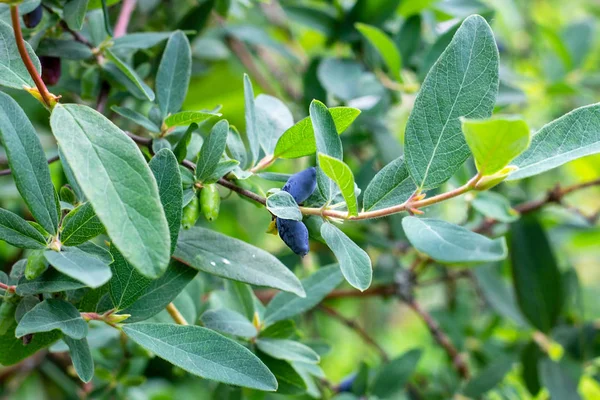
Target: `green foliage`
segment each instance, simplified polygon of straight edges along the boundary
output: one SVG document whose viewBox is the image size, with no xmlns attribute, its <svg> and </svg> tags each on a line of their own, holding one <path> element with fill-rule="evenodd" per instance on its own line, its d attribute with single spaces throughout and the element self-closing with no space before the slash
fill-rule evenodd
<svg viewBox="0 0 600 400">
<path fill-rule="evenodd" d="M 598 358 L 597 260 L 600 120 L 594 94 L 599 88 L 597 74 L 596 12 L 589 3 L 525 2 L 357 0 L 328 2 L 215 0 L 184 2 L 77 0 L 28 0 L 0 5 L 0 86 L 0 158 L 0 398 L 219 398 L 241 400 L 286 398 L 359 399 L 539 398 L 596 399 L 600 392 L 594 360 Z"/>
</svg>

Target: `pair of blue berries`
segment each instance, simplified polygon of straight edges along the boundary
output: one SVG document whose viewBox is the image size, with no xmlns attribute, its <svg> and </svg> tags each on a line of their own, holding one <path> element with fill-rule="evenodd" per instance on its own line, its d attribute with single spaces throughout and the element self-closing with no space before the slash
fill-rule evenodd
<svg viewBox="0 0 600 400">
<path fill-rule="evenodd" d="M 279 235 L 286 245 L 295 253 L 303 257 L 309 252 L 309 237 L 308 230 L 304 223 L 300 221 L 276 218 L 276 224 Z M 291 176 L 281 190 L 288 192 L 298 204 L 304 202 L 314 191 L 317 185 L 316 174 L 316 169 L 312 167 Z"/>
</svg>

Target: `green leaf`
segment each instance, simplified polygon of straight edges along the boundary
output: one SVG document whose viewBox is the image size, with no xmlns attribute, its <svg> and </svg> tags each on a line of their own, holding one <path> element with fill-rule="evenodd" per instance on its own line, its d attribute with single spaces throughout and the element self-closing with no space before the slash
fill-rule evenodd
<svg viewBox="0 0 600 400">
<path fill-rule="evenodd" d="M 104 54 L 108 60 L 112 61 L 112 62 L 131 82 L 136 88 L 140 90 L 149 101 L 154 101 L 155 95 L 151 88 L 140 78 L 136 71 L 130 66 L 119 58 L 109 49 L 105 49 Z"/>
<path fill-rule="evenodd" d="M 582 374 L 581 367 L 566 357 L 559 362 L 555 362 L 547 358 L 540 360 L 539 365 L 539 370 L 540 378 L 543 384 L 548 390 L 552 399 L 571 400 L 581 400 L 582 398 L 578 391 L 579 383 Z"/>
<path fill-rule="evenodd" d="M 116 106 L 112 106 L 111 109 L 122 117 L 126 118 L 151 132 L 157 133 L 160 132 L 160 128 L 153 122 L 148 118 L 141 114 L 136 111 L 132 110 L 128 108 Z"/>
<path fill-rule="evenodd" d="M 277 394 L 303 394 L 306 390 L 307 387 L 302 378 L 294 368 L 287 362 L 273 358 L 259 351 L 258 355 L 262 361 L 275 376 L 277 383 Z"/>
<path fill-rule="evenodd" d="M 139 277 L 129 266 L 130 276 L 126 275 L 127 271 L 127 266 L 122 264 L 122 271 L 119 271 L 121 289 L 119 291 L 111 286 L 111 297 L 114 303 L 131 304 L 123 309 L 122 314 L 130 314 L 131 316 L 125 322 L 132 323 L 147 319 L 159 313 L 171 302 L 175 299 L 178 295 L 193 279 L 197 275 L 197 271 L 173 261 L 162 276 L 150 282 L 140 295 L 139 292 L 144 285 L 144 281 L 139 281 L 139 288 L 134 284 Z M 129 285 L 135 285 L 132 289 Z M 115 265 L 115 270 L 119 267 Z M 123 293 L 121 297 L 118 293 Z"/>
<path fill-rule="evenodd" d="M 419 251 L 439 262 L 451 264 L 460 263 L 468 264 L 503 260 L 507 255 L 505 238 L 490 239 L 482 235 L 473 232 L 463 227 L 440 220 L 408 216 L 402 219 L 402 226 L 410 243 Z"/>
<path fill-rule="evenodd" d="M 4 335 L 0 336 L 0 360 L 0 364 L 7 366 L 13 365 L 32 355 L 41 349 L 49 347 L 49 346 L 60 338 L 62 334 L 58 331 L 54 331 L 45 333 L 38 333 L 34 335 L 32 340 L 26 346 L 22 340 L 15 337 L 15 329 L 18 323 L 13 319 L 9 328 Z"/>
<path fill-rule="evenodd" d="M 225 280 L 225 288 L 230 301 L 227 305 L 228 307 L 245 316 L 247 320 L 252 321 L 254 317 L 255 310 L 254 299 L 254 294 L 251 286 L 240 282 L 229 280 Z"/>
<path fill-rule="evenodd" d="M 511 207 L 509 200 L 498 193 L 486 191 L 488 192 L 479 192 L 475 198 L 471 203 L 474 209 L 478 211 L 485 216 L 501 222 L 508 223 L 512 222 L 519 218 L 519 213 Z"/>
<path fill-rule="evenodd" d="M 94 363 L 87 339 L 76 340 L 66 336 L 62 338 L 69 348 L 69 352 L 72 360 L 74 369 L 81 380 L 86 383 L 91 381 L 94 375 Z"/>
<path fill-rule="evenodd" d="M 563 295 L 562 276 L 559 270 L 549 242 L 539 222 L 534 217 L 528 216 L 520 219 L 511 225 L 511 256 L 513 279 L 518 304 L 525 317 L 537 328 L 543 332 L 549 332 L 556 323 L 563 307 Z"/>
<path fill-rule="evenodd" d="M 384 61 L 391 76 L 397 81 L 401 81 L 400 71 L 402 67 L 402 59 L 398 49 L 392 40 L 383 31 L 376 27 L 361 23 L 356 23 L 355 27 L 368 41 L 377 51 Z"/>
<path fill-rule="evenodd" d="M 296 325 L 293 320 L 288 319 L 276 322 L 261 330 L 258 337 L 264 338 L 288 339 L 297 334 Z M 341 281 L 343 278 L 339 272 L 339 268 L 336 266 Z"/>
<path fill-rule="evenodd" d="M 165 126 L 169 128 L 177 126 L 186 126 L 190 125 L 194 123 L 199 124 L 211 118 L 221 116 L 221 113 L 214 113 L 199 111 L 182 111 L 168 116 L 164 121 Z"/>
<path fill-rule="evenodd" d="M 230 127 L 227 140 L 227 148 L 230 156 L 235 160 L 239 161 L 241 168 L 243 169 L 247 167 L 247 154 L 245 146 L 243 141 L 238 131 L 235 127 L 231 126 Z"/>
<path fill-rule="evenodd" d="M 210 230 L 196 227 L 181 231 L 174 258 L 185 264 L 202 271 L 221 277 L 251 284 L 270 287 L 293 293 L 303 297 L 305 293 L 301 284 L 294 274 L 274 256 L 267 252 L 242 241 Z"/>
<path fill-rule="evenodd" d="M 88 5 L 89 0 L 67 0 L 63 7 L 63 17 L 69 28 L 75 31 L 81 30 L 84 20 Z"/>
<path fill-rule="evenodd" d="M 163 117 L 180 110 L 186 95 L 189 84 L 191 74 L 192 58 L 190 44 L 185 34 L 181 31 L 177 31 L 172 34 L 168 41 L 159 66 L 156 78 L 156 83 L 157 101 L 162 112 Z"/>
<path fill-rule="evenodd" d="M 201 149 L 196 167 L 195 174 L 197 180 L 202 181 L 210 176 L 216 169 L 225 150 L 229 128 L 228 120 L 221 120 L 213 127 L 207 139 L 203 144 Z"/>
<path fill-rule="evenodd" d="M 159 195 L 166 217 L 170 233 L 171 244 L 170 255 L 174 252 L 176 245 L 182 218 L 183 196 L 182 182 L 178 162 L 173 153 L 167 149 L 163 149 L 156 153 L 150 162 L 149 166 L 157 182 Z"/>
<path fill-rule="evenodd" d="M 0 58 L 0 85 L 8 87 L 22 90 L 23 86 L 36 87 L 22 60 L 17 47 L 13 31 L 12 26 L 0 20 L 0 50 L 2 54 Z M 25 42 L 25 47 L 34 66 L 37 71 L 41 71 L 40 61 L 31 47 L 29 43 Z"/>
<path fill-rule="evenodd" d="M 123 327 L 125 334 L 136 343 L 162 358 L 191 373 L 204 378 L 239 386 L 269 391 L 273 391 L 278 387 L 274 376 L 264 364 L 253 354 L 243 346 L 208 329 L 196 326 L 180 326 L 164 324 L 151 324 L 147 323 L 127 325 Z"/>
<path fill-rule="evenodd" d="M 114 244 L 131 264 L 147 277 L 154 278 L 158 276 L 166 269 L 169 259 L 170 240 L 167 221 L 160 202 L 157 184 L 137 145 L 118 128 L 102 115 L 88 107 L 75 105 L 58 105 L 53 110 L 50 122 L 54 134 L 78 182 Z"/>
<path fill-rule="evenodd" d="M 313 100 L 310 105 L 310 117 L 314 130 L 314 134 L 317 152 L 336 158 L 340 160 L 343 158 L 343 153 L 341 141 L 338 134 L 332 117 L 329 111 L 325 105 L 319 101 Z M 332 199 L 334 195 L 332 182 L 325 174 L 319 165 L 317 172 L 317 188 L 321 198 L 328 200 Z M 319 158 L 317 158 L 317 165 L 319 162 Z"/>
<path fill-rule="evenodd" d="M 17 215 L 9 211 L 0 208 L 0 239 L 16 247 L 22 248 L 37 249 L 46 248 L 46 240 L 43 235 L 26 221 Z"/>
<path fill-rule="evenodd" d="M 523 326 L 528 325 L 518 307 L 514 291 L 512 287 L 507 285 L 502 278 L 498 270 L 499 264 L 495 263 L 478 267 L 474 272 L 478 285 L 481 290 L 483 295 L 493 309 L 501 315 L 512 320 L 517 324 Z"/>
<path fill-rule="evenodd" d="M 306 117 L 298 122 L 283 133 L 277 142 L 274 152 L 274 158 L 297 158 L 310 155 L 316 153 L 316 146 L 313 126 L 310 117 Z M 343 133 L 352 123 L 357 118 L 360 113 L 359 109 L 348 107 L 333 107 L 328 109 L 334 122 L 338 134 Z"/>
<path fill-rule="evenodd" d="M 112 50 L 116 52 L 128 52 L 133 50 L 146 49 L 150 48 L 171 37 L 174 32 L 137 32 L 124 35 L 113 39 L 113 43 Z"/>
<path fill-rule="evenodd" d="M 252 338 L 257 335 L 257 331 L 253 324 L 244 316 L 235 311 L 223 308 L 224 309 L 213 310 L 209 310 L 204 313 L 201 318 L 202 324 L 207 328 L 223 333 L 245 338 Z"/>
<path fill-rule="evenodd" d="M 429 72 L 416 98 L 414 107 L 408 119 L 405 135 L 405 153 L 408 169 L 419 189 L 435 188 L 450 178 L 471 154 L 462 134 L 459 117 L 478 118 L 486 118 L 491 115 L 495 102 L 498 89 L 498 52 L 492 31 L 486 21 L 477 15 L 466 18 L 449 45 Z"/>
<path fill-rule="evenodd" d="M 348 210 L 348 214 L 351 216 L 358 216 L 358 206 L 354 188 L 354 177 L 349 167 L 342 161 L 324 154 L 318 153 L 319 165 L 322 171 L 337 184 L 340 189 L 346 203 Z"/>
<path fill-rule="evenodd" d="M 84 203 L 71 211 L 64 217 L 61 230 L 60 237 L 62 244 L 69 246 L 75 246 L 83 243 L 105 232 L 105 229 L 93 209 L 92 205 L 89 203 Z"/>
<path fill-rule="evenodd" d="M 504 355 L 504 356 L 501 355 L 495 359 L 482 370 L 467 383 L 463 391 L 464 395 L 470 398 L 479 398 L 484 394 L 492 389 L 501 382 L 505 376 L 512 368 L 514 361 L 512 357 Z"/>
<path fill-rule="evenodd" d="M 58 227 L 58 213 L 56 205 L 55 190 L 52 183 L 46 157 L 38 137 L 31 123 L 16 101 L 6 94 L 0 92 L 0 138 L 5 149 L 14 180 L 20 194 L 38 223 L 50 234 L 56 234 Z"/>
<path fill-rule="evenodd" d="M 479 173 L 484 176 L 492 175 L 500 171 L 510 163 L 513 159 L 526 150 L 529 145 L 530 139 L 529 128 L 524 120 L 513 117 L 495 117 L 488 120 L 461 119 L 462 125 L 462 130 L 466 141 L 473 155 L 475 163 Z"/>
<path fill-rule="evenodd" d="M 47 271 L 37 278 L 28 281 L 24 276 L 17 282 L 16 293 L 21 296 L 30 295 L 35 295 L 43 293 L 55 293 L 70 290 L 74 290 L 82 288 L 86 286 L 85 284 L 68 276 L 61 273 L 54 269 L 48 269 Z"/>
<path fill-rule="evenodd" d="M 93 57 L 94 55 L 90 48 L 83 43 L 72 40 L 66 40 L 45 38 L 40 43 L 36 49 L 36 53 L 40 56 L 49 56 L 72 60 L 85 60 Z"/>
<path fill-rule="evenodd" d="M 321 227 L 320 232 L 327 245 L 334 253 L 339 263 L 344 278 L 354 287 L 362 291 L 366 290 L 370 286 L 372 279 L 372 268 L 371 261 L 367 253 L 362 249 L 340 230 L 330 223 L 323 223 Z"/>
<path fill-rule="evenodd" d="M 280 292 L 269 302 L 264 315 L 264 322 L 267 326 L 279 321 L 287 319 L 303 313 L 311 309 L 321 302 L 326 296 L 342 282 L 343 278 L 338 265 L 334 265 L 321 268 L 307 278 L 301 281 L 306 293 L 306 297 L 302 298 L 289 293 Z"/>
<path fill-rule="evenodd" d="M 100 287 L 110 279 L 112 275 L 110 268 L 106 263 L 76 247 L 65 247 L 59 252 L 49 250 L 45 251 L 44 255 L 46 259 L 55 269 L 68 276 L 80 281 L 90 287 L 95 288 Z"/>
<path fill-rule="evenodd" d="M 292 220 L 301 221 L 303 217 L 297 204 L 292 195 L 287 192 L 282 190 L 273 194 L 266 199 L 266 208 L 274 215 L 279 218 Z"/>
<path fill-rule="evenodd" d="M 263 338 L 257 340 L 256 344 L 259 350 L 268 355 L 274 358 L 282 360 L 303 362 L 313 364 L 317 364 L 320 360 L 320 356 L 309 347 L 301 343 L 292 340 L 282 339 L 277 339 Z"/>
<path fill-rule="evenodd" d="M 381 368 L 376 375 L 372 385 L 371 393 L 379 399 L 392 399 L 400 392 L 415 370 L 422 355 L 422 351 L 418 349 L 413 349 L 406 352 L 397 358 L 392 360 Z"/>
<path fill-rule="evenodd" d="M 237 160 L 221 160 L 217 165 L 215 169 L 208 177 L 204 179 L 203 183 L 206 184 L 216 183 L 219 179 L 227 175 L 234 170 L 235 170 L 239 163 Z"/>
<path fill-rule="evenodd" d="M 178 163 L 182 163 L 186 159 L 187 155 L 187 149 L 192 139 L 192 135 L 194 131 L 198 128 L 198 124 L 192 123 L 187 129 L 184 133 L 181 138 L 178 142 L 173 151 L 177 159 Z"/>
<path fill-rule="evenodd" d="M 140 297 L 145 294 L 147 288 L 154 282 L 140 274 L 131 266 L 114 246 L 111 246 L 110 250 L 114 261 L 110 266 L 112 273 L 112 278 L 109 282 L 109 291 L 112 302 L 114 306 L 117 310 L 121 310 L 131 305 Z"/>
<path fill-rule="evenodd" d="M 529 149 L 516 158 L 513 164 L 520 168 L 511 174 L 507 180 L 520 179 L 539 174 L 564 164 L 575 159 L 600 152 L 600 136 L 597 132 L 600 121 L 600 104 L 594 104 L 576 109 L 542 127 L 532 138 Z"/>
<path fill-rule="evenodd" d="M 272 96 L 261 94 L 255 98 L 256 128 L 259 135 L 260 144 L 266 154 L 272 155 L 278 140 L 284 132 L 294 125 L 292 113 L 282 101 Z"/>
<path fill-rule="evenodd" d="M 18 339 L 24 335 L 41 332 L 49 332 L 56 329 L 61 331 L 62 333 L 75 339 L 83 339 L 87 334 L 88 330 L 87 323 L 84 321 L 79 312 L 73 305 L 63 300 L 57 299 L 46 299 L 24 315 L 17 326 L 15 334 Z"/>
<path fill-rule="evenodd" d="M 253 165 L 258 160 L 260 149 L 260 135 L 257 128 L 256 121 L 257 120 L 255 107 L 253 87 L 250 79 L 247 74 L 244 74 L 244 87 L 245 113 L 246 135 L 247 136 L 250 148 L 250 153 L 251 157 L 250 164 Z"/>
<path fill-rule="evenodd" d="M 363 197 L 363 211 L 377 210 L 404 203 L 416 191 L 416 187 L 410 176 L 402 155 L 381 169 L 370 182 L 365 191 Z"/>
</svg>

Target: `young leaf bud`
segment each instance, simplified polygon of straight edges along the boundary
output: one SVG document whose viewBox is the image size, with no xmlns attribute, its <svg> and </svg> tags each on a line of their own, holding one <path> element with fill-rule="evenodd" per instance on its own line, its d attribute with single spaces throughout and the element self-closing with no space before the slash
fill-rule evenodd
<svg viewBox="0 0 600 400">
<path fill-rule="evenodd" d="M 307 228 L 302 221 L 289 220 L 277 218 L 277 227 L 280 237 L 291 250 L 302 257 L 308 253 L 309 249 L 309 237 Z"/>
<path fill-rule="evenodd" d="M 314 191 L 317 185 L 316 174 L 316 169 L 312 167 L 291 176 L 283 187 L 282 190 L 290 193 L 297 203 L 301 203 L 307 199 Z"/>
</svg>

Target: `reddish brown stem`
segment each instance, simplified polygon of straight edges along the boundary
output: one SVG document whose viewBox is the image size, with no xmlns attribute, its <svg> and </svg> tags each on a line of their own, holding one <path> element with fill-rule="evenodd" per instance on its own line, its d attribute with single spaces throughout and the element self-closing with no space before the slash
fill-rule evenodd
<svg viewBox="0 0 600 400">
<path fill-rule="evenodd" d="M 11 5 L 10 8 L 11 19 L 17 47 L 22 60 L 27 70 L 34 82 L 44 102 L 48 108 L 52 109 L 51 95 L 35 67 L 27 51 L 21 29 L 18 9 L 18 5 Z"/>
<path fill-rule="evenodd" d="M 121 8 L 114 30 L 113 38 L 117 38 L 126 34 L 129 23 L 131 19 L 132 14 L 136 6 L 136 0 L 123 0 Z"/>
<path fill-rule="evenodd" d="M 12 292 L 14 293 L 16 289 L 16 286 L 12 285 L 7 285 L 1 282 L 0 283 L 0 289 L 2 289 L 6 291 L 7 292 Z"/>
</svg>

